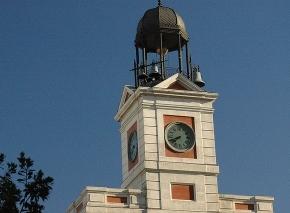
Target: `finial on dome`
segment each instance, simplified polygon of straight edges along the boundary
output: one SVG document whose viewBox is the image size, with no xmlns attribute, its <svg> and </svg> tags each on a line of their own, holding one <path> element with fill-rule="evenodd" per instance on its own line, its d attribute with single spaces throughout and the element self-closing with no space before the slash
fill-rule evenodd
<svg viewBox="0 0 290 213">
<path fill-rule="evenodd" d="M 162 5 L 161 0 L 158 0 L 158 6 L 160 7 Z"/>
</svg>

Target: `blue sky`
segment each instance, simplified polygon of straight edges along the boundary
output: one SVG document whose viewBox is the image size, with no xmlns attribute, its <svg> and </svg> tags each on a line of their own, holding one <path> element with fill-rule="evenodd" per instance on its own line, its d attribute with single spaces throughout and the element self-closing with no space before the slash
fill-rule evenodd
<svg viewBox="0 0 290 213">
<path fill-rule="evenodd" d="M 54 189 L 46 206 L 46 213 L 62 213 L 86 185 L 99 186 L 119 187 L 121 179 L 121 166 L 119 126 L 113 119 L 116 112 L 123 85 L 134 83 L 130 71 L 134 55 L 134 38 L 138 21 L 146 10 L 155 6 L 157 1 L 126 0 L 122 1 L 104 0 L 0 0 L 0 152 L 4 152 L 10 160 L 15 159 L 20 151 L 24 151 L 35 160 L 35 166 L 55 178 Z M 216 91 L 221 95 L 215 105 L 215 127 L 217 156 L 220 167 L 219 186 L 220 193 L 270 195 L 275 196 L 275 211 L 280 213 L 289 211 L 290 183 L 290 50 L 290 0 L 186 0 L 180 1 L 166 0 L 164 4 L 176 9 L 184 18 L 190 38 L 190 46 L 193 62 L 200 65 L 209 91 Z M 172 63 L 176 60 L 171 58 Z"/>
</svg>

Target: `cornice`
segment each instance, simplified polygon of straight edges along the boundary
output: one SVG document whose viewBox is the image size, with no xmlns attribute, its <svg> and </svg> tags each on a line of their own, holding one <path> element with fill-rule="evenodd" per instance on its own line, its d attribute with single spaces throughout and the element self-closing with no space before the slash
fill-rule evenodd
<svg viewBox="0 0 290 213">
<path fill-rule="evenodd" d="M 189 91 L 170 89 L 159 88 L 139 87 L 135 92 L 119 110 L 114 118 L 116 121 L 120 121 L 121 118 L 124 114 L 132 105 L 137 99 L 143 96 L 148 96 L 157 97 L 155 96 L 164 97 L 170 97 L 174 98 L 179 97 L 177 98 L 193 99 L 211 102 L 213 102 L 217 99 L 218 95 L 217 93 L 213 93 L 202 91 Z M 154 107 L 165 108 L 171 108 L 173 107 L 177 109 L 191 109 L 209 112 L 213 112 L 213 109 L 205 107 L 200 107 L 192 106 L 194 107 L 186 106 L 182 107 L 182 106 L 158 104 L 154 104 Z M 142 103 L 142 106 L 147 107 L 153 106 L 151 105 L 153 104 L 148 104 Z"/>
<path fill-rule="evenodd" d="M 239 200 L 244 201 L 242 200 L 247 200 L 262 201 L 262 202 L 265 201 L 274 201 L 274 197 L 268 196 L 263 196 L 251 195 L 253 196 L 245 195 L 241 195 L 225 194 L 219 194 L 220 201 L 221 200 Z"/>
<path fill-rule="evenodd" d="M 146 109 L 165 109 L 182 110 L 188 110 L 200 112 L 213 113 L 214 111 L 214 109 L 209 107 L 205 107 L 189 106 L 180 105 L 172 104 L 155 104 L 153 105 L 149 103 L 142 103 L 143 108 Z"/>
<path fill-rule="evenodd" d="M 200 99 L 203 100 L 214 101 L 218 96 L 218 94 L 217 93 L 213 93 L 202 91 L 197 91 L 177 90 L 173 89 L 155 88 L 157 87 L 152 88 L 144 87 L 140 87 L 136 92 L 136 94 L 141 95 L 141 94 L 157 96 L 157 95 L 162 96 L 170 96 L 186 98 Z"/>
</svg>

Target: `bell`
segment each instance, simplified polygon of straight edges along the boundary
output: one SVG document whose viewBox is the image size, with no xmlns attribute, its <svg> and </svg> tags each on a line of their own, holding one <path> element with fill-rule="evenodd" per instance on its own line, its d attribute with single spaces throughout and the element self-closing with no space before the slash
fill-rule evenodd
<svg viewBox="0 0 290 213">
<path fill-rule="evenodd" d="M 197 69 L 195 68 L 193 72 L 193 78 L 194 76 L 193 81 L 193 82 L 200 87 L 201 87 L 205 86 L 205 82 L 203 81 L 201 73 L 199 69 L 199 65 Z"/>
<path fill-rule="evenodd" d="M 146 80 L 148 84 L 149 83 L 153 81 L 153 80 L 155 80 L 150 77 L 149 76 Z"/>
<path fill-rule="evenodd" d="M 161 76 L 160 72 L 159 74 L 158 66 L 155 64 L 152 65 L 151 74 L 150 72 L 149 77 L 155 80 L 159 79 Z"/>
<path fill-rule="evenodd" d="M 143 80 L 147 79 L 148 78 L 147 74 L 146 74 L 144 69 L 141 69 L 141 73 L 138 75 L 138 79 Z"/>
</svg>

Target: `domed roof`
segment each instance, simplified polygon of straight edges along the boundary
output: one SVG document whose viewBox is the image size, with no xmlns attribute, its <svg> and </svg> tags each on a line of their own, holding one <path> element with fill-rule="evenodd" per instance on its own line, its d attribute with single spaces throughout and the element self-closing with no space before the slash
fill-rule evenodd
<svg viewBox="0 0 290 213">
<path fill-rule="evenodd" d="M 159 6 L 152 9 L 147 10 L 144 15 L 139 22 L 135 41 L 135 45 L 140 48 L 146 48 L 146 51 L 151 52 L 156 52 L 157 49 L 160 48 L 160 32 L 163 36 L 162 42 L 163 40 L 163 48 L 167 48 L 169 52 L 172 51 L 178 50 L 178 36 L 180 32 L 181 38 L 181 46 L 185 45 L 189 39 L 185 26 L 184 22 L 180 16 L 172 9 L 167 7 Z"/>
</svg>

